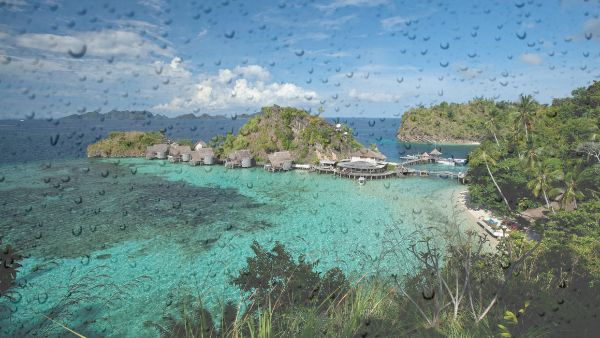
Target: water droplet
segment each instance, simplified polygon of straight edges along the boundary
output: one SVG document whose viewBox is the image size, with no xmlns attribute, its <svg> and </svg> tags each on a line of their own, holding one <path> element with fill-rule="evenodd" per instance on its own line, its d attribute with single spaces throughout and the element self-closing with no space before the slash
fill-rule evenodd
<svg viewBox="0 0 600 338">
<path fill-rule="evenodd" d="M 86 54 L 87 50 L 87 46 L 88 45 L 84 44 L 83 45 L 76 49 L 75 50 L 69 49 L 68 52 L 69 55 L 74 58 L 81 58 Z"/>
<path fill-rule="evenodd" d="M 72 233 L 74 236 L 78 236 L 81 235 L 83 229 L 81 225 L 77 226 L 76 226 L 72 229 Z"/>
</svg>

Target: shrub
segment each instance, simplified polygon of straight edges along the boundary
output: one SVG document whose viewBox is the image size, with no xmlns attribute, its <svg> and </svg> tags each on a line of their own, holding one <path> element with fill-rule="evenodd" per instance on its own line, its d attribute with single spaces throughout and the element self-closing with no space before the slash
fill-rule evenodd
<svg viewBox="0 0 600 338">
<path fill-rule="evenodd" d="M 268 251 L 254 241 L 251 247 L 255 256 L 247 258 L 247 267 L 241 270 L 238 276 L 233 279 L 232 283 L 238 286 L 243 291 L 253 293 L 255 304 L 258 308 L 277 307 L 287 308 L 304 305 L 313 305 L 328 304 L 328 301 L 336 299 L 348 290 L 349 284 L 343 272 L 337 268 L 329 269 L 322 278 L 319 272 L 313 271 L 319 262 L 306 262 L 302 254 L 296 263 L 281 243 L 277 242 L 272 250 Z"/>
</svg>

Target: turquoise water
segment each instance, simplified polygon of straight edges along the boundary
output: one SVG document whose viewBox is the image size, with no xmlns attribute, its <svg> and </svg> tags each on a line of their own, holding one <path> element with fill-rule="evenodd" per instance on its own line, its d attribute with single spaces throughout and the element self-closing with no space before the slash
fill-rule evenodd
<svg viewBox="0 0 600 338">
<path fill-rule="evenodd" d="M 228 170 L 221 166 L 199 167 L 138 159 L 112 160 L 84 160 L 8 165 L 0 166 L 0 205 L 2 216 L 0 228 L 4 243 L 10 243 L 26 255 L 11 297 L 0 300 L 0 328 L 3 335 L 63 335 L 63 330 L 43 317 L 48 316 L 88 336 L 157 336 L 158 332 L 147 325 L 146 321 L 159 322 L 165 313 L 177 312 L 174 304 L 186 294 L 200 295 L 209 308 L 218 309 L 221 301 L 228 300 L 241 301 L 244 296 L 228 282 L 244 266 L 253 240 L 270 248 L 278 240 L 296 255 L 305 254 L 310 261 L 319 260 L 319 269 L 324 270 L 338 266 L 354 278 L 367 274 L 385 275 L 411 273 L 413 261 L 406 249 L 410 243 L 406 238 L 416 227 L 443 226 L 452 214 L 452 197 L 460 187 L 455 181 L 433 178 L 407 178 L 368 182 L 360 187 L 355 181 L 306 172 L 268 173 L 259 168 Z"/>
</svg>

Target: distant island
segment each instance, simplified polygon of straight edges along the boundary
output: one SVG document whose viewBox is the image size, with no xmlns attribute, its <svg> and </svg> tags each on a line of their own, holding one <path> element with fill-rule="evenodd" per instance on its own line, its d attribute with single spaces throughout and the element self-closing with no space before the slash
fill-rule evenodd
<svg viewBox="0 0 600 338">
<path fill-rule="evenodd" d="M 106 113 L 101 113 L 96 111 L 88 112 L 81 114 L 74 114 L 63 117 L 61 120 L 136 120 L 159 119 L 171 119 L 165 115 L 155 114 L 148 111 L 113 110 Z M 192 113 L 187 113 L 175 117 L 172 119 L 187 120 L 205 120 L 232 119 L 240 118 L 243 119 L 252 117 L 257 114 L 246 114 L 234 115 L 232 118 L 225 115 L 211 115 L 204 113 L 200 115 L 196 115 Z"/>
<path fill-rule="evenodd" d="M 414 108 L 403 114 L 400 127 L 397 133 L 397 138 L 404 142 L 427 143 L 472 144 L 479 144 L 489 133 L 489 128 L 493 125 L 494 117 L 517 110 L 513 103 L 499 102 L 482 98 L 478 98 L 466 103 L 449 103 L 443 102 L 435 106 Z"/>
<path fill-rule="evenodd" d="M 212 148 L 217 159 L 225 161 L 228 156 L 239 150 L 248 151 L 254 160 L 260 163 L 267 162 L 269 155 L 278 152 L 287 151 L 296 163 L 317 163 L 322 160 L 331 160 L 336 161 L 350 157 L 359 150 L 366 148 L 354 139 L 352 130 L 348 126 L 340 124 L 332 125 L 322 118 L 311 114 L 304 110 L 274 105 L 269 107 L 264 107 L 244 124 L 236 136 L 231 133 L 214 137 L 205 145 Z M 130 132 L 113 132 L 106 138 L 88 146 L 87 151 L 88 157 L 142 157 L 148 146 L 169 142 L 161 132 L 146 132 L 132 131 Z M 186 145 L 193 149 L 195 144 L 188 140 L 172 142 L 181 145 Z M 147 112 L 129 112 L 134 116 L 157 116 Z M 114 118 L 123 115 L 111 111 L 108 115 Z M 195 117 L 191 113 L 178 118 L 186 119 Z M 247 118 L 251 115 L 237 115 Z M 377 153 L 376 148 L 369 150 Z"/>
</svg>

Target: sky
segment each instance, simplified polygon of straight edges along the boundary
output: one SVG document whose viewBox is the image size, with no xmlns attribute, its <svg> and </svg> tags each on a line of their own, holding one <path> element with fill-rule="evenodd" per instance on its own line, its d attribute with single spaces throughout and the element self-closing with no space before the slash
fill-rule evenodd
<svg viewBox="0 0 600 338">
<path fill-rule="evenodd" d="M 447 102 L 466 102 L 476 97 L 515 101 L 520 94 L 530 94 L 543 103 L 551 103 L 553 98 L 569 96 L 572 90 L 600 79 L 600 0 L 466 0 L 438 1 L 348 0 L 254 1 L 248 0 L 176 1 L 158 0 L 118 1 L 0 0 L 0 118 L 47 118 L 92 111 L 145 110 L 169 116 L 191 113 L 232 115 L 255 112 L 265 105 L 296 106 L 327 117 L 398 117 L 412 107 Z"/>
</svg>

